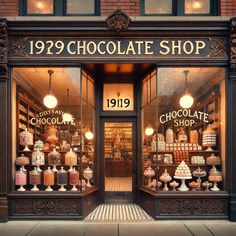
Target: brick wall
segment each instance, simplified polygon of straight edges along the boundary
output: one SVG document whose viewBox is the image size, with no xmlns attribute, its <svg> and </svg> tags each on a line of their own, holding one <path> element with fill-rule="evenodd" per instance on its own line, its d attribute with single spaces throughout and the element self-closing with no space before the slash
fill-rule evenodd
<svg viewBox="0 0 236 236">
<path fill-rule="evenodd" d="M 236 0 L 221 0 L 220 3 L 220 15 L 225 16 L 236 16 Z"/>
<path fill-rule="evenodd" d="M 17 16 L 18 14 L 18 0 L 0 0 L 0 17 L 9 16 Z"/>
<path fill-rule="evenodd" d="M 116 10 L 119 9 L 125 12 L 127 15 L 132 16 L 139 16 L 140 14 L 140 0 L 100 0 L 100 12 L 102 16 L 106 16 L 110 14 Z"/>
</svg>

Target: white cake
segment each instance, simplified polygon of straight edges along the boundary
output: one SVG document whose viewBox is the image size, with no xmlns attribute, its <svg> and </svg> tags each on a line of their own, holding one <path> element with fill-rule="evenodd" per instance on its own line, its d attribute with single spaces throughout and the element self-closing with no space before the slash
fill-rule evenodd
<svg viewBox="0 0 236 236">
<path fill-rule="evenodd" d="M 191 174 L 191 172 L 189 168 L 183 160 L 178 166 L 175 171 L 175 177 L 181 177 L 179 178 L 184 177 L 189 177 L 193 176 Z"/>
</svg>

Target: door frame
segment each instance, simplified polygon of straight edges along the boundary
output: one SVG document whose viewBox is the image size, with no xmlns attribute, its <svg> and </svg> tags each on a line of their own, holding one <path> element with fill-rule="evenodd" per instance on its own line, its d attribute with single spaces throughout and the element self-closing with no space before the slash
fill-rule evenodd
<svg viewBox="0 0 236 236">
<path fill-rule="evenodd" d="M 105 167 L 104 146 L 104 140 L 105 136 L 104 127 L 106 122 L 131 122 L 132 124 L 132 133 L 133 131 L 132 138 L 132 188 L 132 196 L 133 202 L 136 202 L 137 190 L 137 167 L 138 159 L 137 140 L 138 142 L 137 135 L 137 118 L 135 117 L 120 117 L 117 113 L 117 117 L 111 116 L 113 117 L 101 117 L 100 122 L 100 139 L 101 137 L 100 144 L 100 168 L 101 166 L 100 174 L 100 178 L 101 198 L 104 203 L 105 193 Z"/>
</svg>

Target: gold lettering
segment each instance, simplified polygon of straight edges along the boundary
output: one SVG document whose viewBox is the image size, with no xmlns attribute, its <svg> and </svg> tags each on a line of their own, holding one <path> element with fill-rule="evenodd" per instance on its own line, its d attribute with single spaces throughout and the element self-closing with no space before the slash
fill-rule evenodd
<svg viewBox="0 0 236 236">
<path fill-rule="evenodd" d="M 91 42 L 87 43 L 87 52 L 92 55 L 93 54 L 96 52 L 97 48 L 96 43 L 93 41 L 89 41 Z M 91 46 L 92 44 L 93 49 L 92 51 L 90 44 Z"/>
<path fill-rule="evenodd" d="M 160 46 L 161 48 L 160 53 L 161 55 L 165 55 L 169 54 L 170 50 L 169 46 L 168 45 L 169 41 L 168 40 L 164 40 L 160 42 Z M 162 51 L 162 49 L 165 49 L 165 51 Z"/>
<path fill-rule="evenodd" d="M 100 41 L 97 46 L 98 53 L 102 55 L 106 54 L 105 53 L 105 51 L 102 51 L 101 48 L 102 43 L 104 46 L 105 42 L 106 41 Z"/>
<path fill-rule="evenodd" d="M 200 50 L 204 48 L 205 48 L 206 45 L 204 41 L 196 41 L 196 54 L 195 52 L 196 55 L 200 54 Z"/>
<path fill-rule="evenodd" d="M 121 51 L 121 41 L 117 41 L 118 47 L 117 46 L 118 51 L 117 54 L 120 55 L 124 55 L 125 53 L 125 51 Z"/>
<path fill-rule="evenodd" d="M 76 54 L 76 51 L 71 51 L 71 45 L 75 45 L 76 43 L 76 41 L 70 41 L 67 46 L 67 51 L 70 52 L 68 53 L 72 55 Z"/>
<path fill-rule="evenodd" d="M 136 54 L 132 40 L 131 42 L 130 40 L 127 48 L 126 53 L 127 54 L 131 53 L 130 52 L 130 50 L 133 55 L 135 55 Z"/>
<path fill-rule="evenodd" d="M 110 53 L 110 55 L 115 53 L 116 49 L 116 45 L 113 41 L 109 41 L 107 44 L 107 47 L 106 48 L 109 55 Z M 110 44 L 112 47 L 112 49 L 110 49 Z"/>
<path fill-rule="evenodd" d="M 152 49 L 151 51 L 151 46 L 153 45 L 153 41 L 145 41 L 145 50 L 144 54 L 147 55 L 152 55 L 153 53 Z"/>
<path fill-rule="evenodd" d="M 190 41 L 186 41 L 187 42 L 184 42 L 183 46 L 183 50 L 187 55 L 188 53 L 188 55 L 192 53 L 194 49 L 193 43 Z M 189 51 L 187 47 L 188 47 L 189 44 L 190 49 Z"/>
<path fill-rule="evenodd" d="M 140 55 L 141 53 L 141 45 L 145 44 L 144 43 L 144 41 L 135 41 L 135 45 L 136 43 L 138 47 L 137 46 L 138 52 L 136 53 Z"/>
<path fill-rule="evenodd" d="M 176 54 L 181 55 L 181 40 L 177 40 L 179 41 L 172 41 L 172 54 L 175 55 L 175 49 L 179 50 L 178 51 L 178 53 Z M 177 43 L 177 45 L 174 44 Z"/>
<path fill-rule="evenodd" d="M 80 42 L 82 41 L 77 41 L 77 54 L 81 54 L 80 50 L 82 49 L 82 54 L 85 55 L 86 53 L 86 42 L 84 41 Z M 81 44 L 82 42 L 82 46 Z"/>
</svg>

